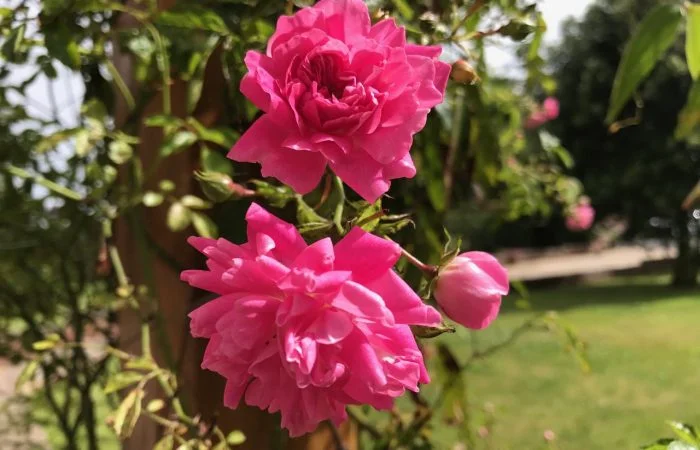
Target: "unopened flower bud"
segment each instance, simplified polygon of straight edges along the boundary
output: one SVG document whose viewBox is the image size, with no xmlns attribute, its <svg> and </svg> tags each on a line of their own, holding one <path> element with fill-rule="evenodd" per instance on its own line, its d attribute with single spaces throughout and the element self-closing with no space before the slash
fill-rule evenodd
<svg viewBox="0 0 700 450">
<path fill-rule="evenodd" d="M 241 185 L 234 182 L 228 175 L 217 172 L 196 172 L 195 176 L 199 183 L 205 196 L 209 199 L 217 203 L 226 201 L 235 198 L 250 197 L 255 195 L 254 191 L 248 189 Z"/>
<path fill-rule="evenodd" d="M 453 80 L 460 83 L 467 84 L 476 84 L 480 82 L 480 78 L 474 68 L 470 64 L 463 60 L 459 60 L 453 64 L 452 69 L 451 75 Z"/>
<path fill-rule="evenodd" d="M 484 329 L 497 317 L 499 311 L 502 297 L 509 293 L 509 283 L 507 271 L 493 256 L 486 252 L 467 252 L 455 257 L 440 270 L 437 281 L 435 292 L 435 298 L 448 317 L 466 327 L 472 329 Z"/>
</svg>

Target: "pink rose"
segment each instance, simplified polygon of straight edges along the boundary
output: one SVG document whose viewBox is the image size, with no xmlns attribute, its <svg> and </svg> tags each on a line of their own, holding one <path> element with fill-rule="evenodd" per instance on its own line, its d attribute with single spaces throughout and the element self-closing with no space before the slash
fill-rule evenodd
<svg viewBox="0 0 700 450">
<path fill-rule="evenodd" d="M 593 224 L 595 217 L 595 210 L 589 203 L 582 203 L 575 207 L 570 215 L 566 219 L 566 227 L 571 231 L 577 232 L 589 230 Z"/>
<path fill-rule="evenodd" d="M 320 422 L 329 419 L 337 424 L 347 418 L 345 406 L 349 404 L 367 404 L 379 409 L 388 409 L 405 390 L 418 391 L 418 384 L 430 382 L 422 357 L 408 324 L 433 326 L 442 322 L 439 312 L 423 303 L 417 295 L 392 269 L 401 254 L 400 246 L 356 228 L 334 246 L 329 237 L 307 246 L 294 226 L 273 216 L 254 203 L 247 212 L 248 242 L 237 246 L 223 239 L 190 238 L 190 243 L 208 257 L 206 270 L 183 271 L 181 278 L 192 285 L 220 296 L 190 313 L 192 335 L 209 339 L 202 367 L 217 372 L 227 379 L 224 400 L 226 407 L 235 408 L 244 396 L 246 404 L 281 413 L 282 425 L 294 436 L 313 431 Z"/>
<path fill-rule="evenodd" d="M 509 283 L 507 271 L 493 256 L 487 253 L 474 251 L 464 253 L 456 257 L 451 261 L 440 271 L 434 295 L 438 303 L 447 316 L 456 322 L 470 329 L 483 329 L 489 326 L 497 316 L 499 311 L 502 297 L 509 293 Z"/>
<path fill-rule="evenodd" d="M 529 117 L 526 122 L 525 127 L 528 129 L 535 129 L 540 127 L 545 124 L 548 120 L 545 111 L 534 111 Z"/>
<path fill-rule="evenodd" d="M 368 9 L 362 0 L 323 0 L 314 6 L 302 9 L 292 16 L 282 16 L 264 54 L 250 50 L 244 59 L 249 71 L 241 83 L 241 91 L 265 114 L 253 124 L 227 155 L 237 161 L 261 163 L 263 175 L 275 177 L 304 195 L 318 185 L 327 165 L 346 183 L 371 203 L 388 191 L 392 179 L 414 177 L 416 170 L 409 154 L 414 134 L 424 127 L 429 110 L 442 102 L 451 66 L 437 60 L 442 48 L 407 44 L 404 29 L 389 18 L 371 26 Z"/>
<path fill-rule="evenodd" d="M 549 97 L 544 100 L 543 106 L 543 110 L 546 117 L 548 121 L 554 120 L 559 117 L 560 109 L 559 101 L 554 97 Z"/>
<path fill-rule="evenodd" d="M 559 101 L 554 97 L 547 97 L 543 103 L 542 107 L 537 109 L 531 113 L 526 122 L 525 127 L 528 129 L 533 129 L 538 128 L 550 121 L 554 120 L 559 116 L 560 110 Z"/>
</svg>

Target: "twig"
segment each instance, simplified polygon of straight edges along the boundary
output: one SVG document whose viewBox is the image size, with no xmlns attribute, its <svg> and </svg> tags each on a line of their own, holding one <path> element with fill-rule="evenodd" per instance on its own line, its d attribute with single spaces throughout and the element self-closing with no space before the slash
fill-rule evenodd
<svg viewBox="0 0 700 450">
<path fill-rule="evenodd" d="M 456 36 L 459 31 L 466 23 L 469 19 L 474 14 L 486 4 L 486 0 L 475 0 L 473 4 L 470 6 L 465 15 L 460 21 L 453 29 L 449 36 L 448 35 L 448 40 L 452 40 Z"/>
<path fill-rule="evenodd" d="M 356 414 L 352 409 L 348 408 L 348 415 L 361 429 L 366 431 L 376 440 L 382 438 L 382 433 L 367 419 Z"/>
<path fill-rule="evenodd" d="M 343 442 L 342 437 L 337 427 L 331 421 L 327 421 L 327 423 L 331 431 L 336 449 L 337 450 L 347 450 Z"/>
</svg>

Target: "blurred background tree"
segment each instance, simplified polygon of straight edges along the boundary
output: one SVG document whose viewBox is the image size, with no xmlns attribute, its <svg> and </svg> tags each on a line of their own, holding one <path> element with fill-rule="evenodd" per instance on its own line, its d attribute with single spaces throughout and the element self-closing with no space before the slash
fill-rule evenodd
<svg viewBox="0 0 700 450">
<path fill-rule="evenodd" d="M 676 140 L 674 136 L 680 114 L 685 105 L 692 82 L 684 56 L 684 39 L 677 39 L 636 93 L 634 101 L 627 104 L 615 129 L 609 130 L 605 124 L 612 87 L 625 44 L 630 40 L 633 30 L 657 2 L 636 0 L 598 0 L 580 21 L 570 20 L 564 28 L 564 37 L 560 46 L 552 50 L 551 62 L 561 104 L 561 119 L 553 123 L 552 129 L 577 161 L 573 172 L 587 187 L 587 192 L 600 215 L 623 215 L 628 221 L 628 237 L 650 237 L 650 223 L 664 224 L 679 247 L 679 255 L 675 270 L 674 283 L 680 285 L 695 285 L 697 278 L 698 241 L 690 236 L 696 217 L 681 208 L 681 204 L 700 174 L 700 149 L 695 141 Z"/>
</svg>

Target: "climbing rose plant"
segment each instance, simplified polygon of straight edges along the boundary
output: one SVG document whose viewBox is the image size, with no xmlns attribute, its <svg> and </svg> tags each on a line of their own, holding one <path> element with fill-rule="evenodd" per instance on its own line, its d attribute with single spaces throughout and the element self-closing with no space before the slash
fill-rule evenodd
<svg viewBox="0 0 700 450">
<path fill-rule="evenodd" d="M 201 366 L 227 378 L 223 404 L 235 409 L 241 401 L 281 415 L 281 425 L 295 437 L 312 431 L 324 420 L 341 423 L 347 418 L 346 405 L 370 405 L 379 410 L 392 409 L 394 399 L 430 380 L 411 326 L 440 328 L 442 318 L 435 308 L 426 304 L 393 269 L 404 251 L 398 244 L 354 226 L 347 234 L 339 223 L 340 239 L 335 245 L 329 236 L 308 245 L 297 229 L 254 203 L 246 214 L 248 242 L 238 246 L 224 239 L 190 238 L 190 243 L 207 257 L 207 270 L 188 270 L 182 273 L 183 281 L 220 296 L 191 313 L 191 334 L 210 340 Z M 405 30 L 389 18 L 372 26 L 367 6 L 360 0 L 323 0 L 313 7 L 302 9 L 292 16 L 280 18 L 265 55 L 250 50 L 245 59 L 249 71 L 240 84 L 242 92 L 264 112 L 228 153 L 233 160 L 261 163 L 263 175 L 275 177 L 303 195 L 317 187 L 328 167 L 363 198 L 372 203 L 389 190 L 391 179 L 412 177 L 417 173 L 409 152 L 414 134 L 423 128 L 430 109 L 442 102 L 451 66 L 437 60 L 441 48 L 406 44 Z M 502 296 L 508 293 L 507 272 L 492 256 L 478 252 L 445 258 L 443 267 L 428 266 L 407 255 L 437 286 L 436 297 L 449 316 L 470 328 L 484 328 L 496 318 Z"/>
</svg>

